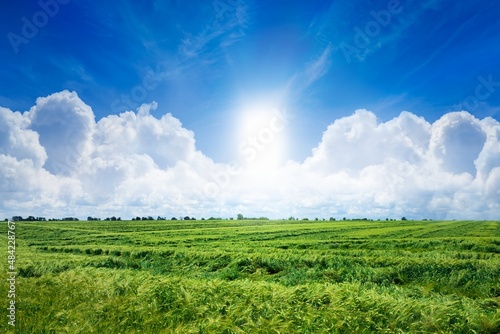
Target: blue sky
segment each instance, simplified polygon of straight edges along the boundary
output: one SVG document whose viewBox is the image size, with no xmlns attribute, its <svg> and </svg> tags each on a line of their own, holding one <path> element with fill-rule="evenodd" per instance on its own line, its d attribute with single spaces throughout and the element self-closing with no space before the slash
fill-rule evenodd
<svg viewBox="0 0 500 334">
<path fill-rule="evenodd" d="M 412 1 L 272 1 L 236 0 L 184 1 L 119 1 L 41 0 L 2 3 L 0 14 L 0 100 L 8 133 L 0 143 L 0 155 L 24 165 L 27 156 L 42 176 L 85 188 L 89 165 L 98 166 L 92 177 L 100 178 L 133 156 L 138 166 L 158 168 L 166 179 L 186 162 L 197 176 L 222 182 L 220 171 L 253 159 L 246 185 L 231 181 L 230 194 L 249 194 L 265 176 L 287 165 L 280 174 L 296 178 L 300 169 L 318 183 L 331 182 L 334 189 L 345 172 L 352 180 L 352 190 L 374 167 L 388 168 L 395 159 L 419 168 L 416 176 L 435 165 L 436 179 L 451 178 L 440 192 L 421 185 L 421 198 L 428 198 L 428 210 L 414 215 L 429 214 L 433 210 L 451 212 L 460 202 L 459 188 L 471 196 L 476 191 L 489 198 L 500 193 L 494 169 L 500 165 L 495 130 L 500 117 L 500 3 L 495 1 L 462 1 L 440 0 Z M 372 208 L 361 199 L 341 198 L 349 203 L 330 212 L 354 215 L 363 208 L 375 215 L 401 211 L 395 201 L 370 188 L 379 204 Z M 251 196 L 236 203 L 218 197 L 221 213 L 258 207 L 258 200 Z M 330 199 L 318 190 L 317 200 L 300 204 L 302 214 L 321 212 Z M 180 192 L 178 207 L 203 212 L 191 195 Z M 80 205 L 92 205 L 91 195 L 72 201 L 62 195 L 60 203 L 72 204 L 78 214 Z M 478 205 L 471 217 L 477 217 L 482 210 L 496 213 L 500 204 L 494 199 L 487 209 Z M 131 167 L 116 184 L 118 190 L 137 170 Z M 57 212 L 55 203 L 47 203 L 37 209 L 42 212 Z M 59 173 L 57 158 L 66 159 L 67 172 Z M 110 159 L 112 147 L 122 151 L 120 156 Z M 111 202 L 99 212 L 117 211 Z M 152 205 L 158 214 L 165 215 L 165 207 Z M 68 156 L 77 156 L 78 166 L 68 163 Z M 390 144 L 389 133 L 404 145 Z M 299 200 L 290 198 L 285 207 L 293 207 Z M 371 143 L 381 143 L 370 152 L 364 150 Z M 464 160 L 451 154 L 468 151 Z M 467 167 L 448 168 L 457 161 Z M 57 124 L 67 126 L 72 132 L 61 131 Z M 4 181 L 14 188 L 19 180 Z M 387 144 L 395 149 L 389 154 L 384 151 Z M 412 143 L 411 154 L 407 155 L 407 141 Z M 354 157 L 367 153 L 365 162 Z M 66 134 L 56 138 L 49 130 Z M 291 189 L 306 191 L 299 183 Z M 74 143 L 60 148 L 58 142 Z M 340 164 L 340 160 L 351 161 L 352 165 Z M 466 114 L 452 113 L 464 109 Z M 442 213 L 438 217 L 455 217 Z M 391 132 L 395 125 L 400 133 Z"/>
<path fill-rule="evenodd" d="M 195 133 L 198 147 L 218 161 L 230 161 L 230 148 L 226 147 L 230 115 L 237 112 L 241 99 L 259 99 L 270 92 L 282 91 L 293 77 L 301 73 L 328 49 L 321 72 L 304 87 L 297 83 L 283 103 L 296 116 L 290 130 L 296 133 L 295 151 L 289 153 L 292 159 L 304 159 L 319 140 L 326 126 L 339 117 L 350 115 L 357 108 L 373 110 L 381 120 L 391 119 L 404 110 L 414 112 L 432 122 L 448 111 L 457 110 L 466 97 L 474 93 L 479 77 L 491 75 L 494 81 L 500 81 L 500 33 L 500 4 L 493 1 L 312 1 L 118 1 L 111 3 L 73 0 L 59 5 L 56 14 L 25 44 L 15 44 L 6 36 L 10 31 L 22 37 L 23 16 L 33 23 L 33 16 L 43 8 L 35 1 L 11 2 L 3 5 L 0 25 L 3 35 L 0 57 L 0 105 L 19 111 L 29 110 L 36 98 L 66 89 L 76 91 L 83 100 L 92 107 L 97 119 L 115 113 L 136 109 L 141 103 L 158 102 L 160 115 L 169 112 Z M 339 47 L 343 44 L 355 47 L 356 27 L 364 32 L 376 22 L 373 12 L 388 11 L 389 4 L 396 8 L 385 26 L 379 24 L 367 46 L 349 54 Z M 470 112 L 479 117 L 492 116 L 499 119 L 500 93 L 496 92 Z M 136 86 L 142 86 L 150 72 L 157 76 L 153 89 L 133 91 Z M 112 103 L 124 95 L 131 96 L 134 91 L 136 97 L 127 103 Z"/>
</svg>

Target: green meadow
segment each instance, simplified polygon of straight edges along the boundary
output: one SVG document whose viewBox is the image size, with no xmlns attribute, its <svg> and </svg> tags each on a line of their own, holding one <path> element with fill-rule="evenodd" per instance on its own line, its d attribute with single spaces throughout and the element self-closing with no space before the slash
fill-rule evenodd
<svg viewBox="0 0 500 334">
<path fill-rule="evenodd" d="M 1 223 L 0 295 L 2 302 L 1 333 L 436 333 L 500 333 L 500 221 L 315 221 L 200 220 L 194 221 L 136 221 L 16 222 L 16 314 L 15 329 L 8 324 L 7 239 L 7 223 Z"/>
</svg>

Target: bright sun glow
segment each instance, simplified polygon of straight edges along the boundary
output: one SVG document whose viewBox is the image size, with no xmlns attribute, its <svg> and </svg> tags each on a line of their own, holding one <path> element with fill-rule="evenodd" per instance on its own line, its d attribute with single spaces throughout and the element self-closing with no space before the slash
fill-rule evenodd
<svg viewBox="0 0 500 334">
<path fill-rule="evenodd" d="M 259 177 L 270 175 L 283 165 L 286 159 L 287 151 L 287 135 L 288 119 L 286 113 L 275 104 L 268 101 L 253 103 L 242 109 L 236 121 L 236 136 L 238 147 L 238 160 L 242 166 L 252 175 Z"/>
</svg>

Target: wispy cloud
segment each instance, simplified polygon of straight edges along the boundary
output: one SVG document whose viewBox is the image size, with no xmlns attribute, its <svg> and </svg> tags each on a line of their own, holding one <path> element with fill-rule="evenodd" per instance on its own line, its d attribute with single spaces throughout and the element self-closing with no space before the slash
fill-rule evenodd
<svg viewBox="0 0 500 334">
<path fill-rule="evenodd" d="M 314 36 L 317 42 L 323 45 L 331 44 L 336 47 L 336 51 L 341 50 L 340 45 L 350 46 L 352 53 L 349 57 L 348 64 L 352 58 L 362 62 L 373 53 L 387 45 L 399 41 L 404 35 L 406 30 L 415 24 L 425 11 L 439 6 L 444 0 L 429 0 L 416 3 L 410 2 L 400 2 L 395 10 L 394 3 L 390 4 L 392 12 L 389 11 L 390 1 L 380 1 L 361 8 L 348 1 L 333 1 L 322 13 L 314 17 L 309 26 L 308 34 Z M 363 45 L 357 45 L 356 39 L 363 40 Z M 373 29 L 367 32 L 366 28 Z"/>
<path fill-rule="evenodd" d="M 183 39 L 179 46 L 179 51 L 181 55 L 189 58 L 201 56 L 208 53 L 208 44 L 215 43 L 220 47 L 226 47 L 234 43 L 245 35 L 244 31 L 247 27 L 248 19 L 247 7 L 243 3 L 233 7 L 225 3 L 225 7 L 220 9 L 215 8 L 216 13 L 211 18 L 202 31 L 195 33 L 189 33 L 189 36 Z M 213 53 L 213 48 L 210 48 L 210 52 Z M 224 11 L 222 14 L 220 11 Z"/>
<path fill-rule="evenodd" d="M 287 86 L 290 93 L 294 95 L 298 95 L 308 88 L 325 75 L 327 74 L 331 66 L 331 55 L 333 51 L 333 48 L 330 44 L 325 47 L 320 55 L 315 59 L 309 63 L 305 65 L 303 69 L 293 75 L 293 76 L 289 81 Z"/>
<path fill-rule="evenodd" d="M 319 79 L 327 73 L 330 67 L 331 63 L 331 57 L 332 49 L 331 45 L 328 45 L 317 59 L 306 66 L 305 70 L 303 72 L 304 85 L 309 86 Z"/>
<path fill-rule="evenodd" d="M 411 97 L 405 91 L 404 93 L 389 95 L 379 100 L 373 107 L 374 110 L 384 112 L 391 111 L 395 112 L 399 109 L 400 105 L 404 102 L 408 102 L 408 99 Z"/>
<path fill-rule="evenodd" d="M 477 14 L 468 19 L 468 20 L 464 22 L 457 28 L 454 31 L 446 40 L 446 42 L 442 44 L 429 55 L 427 56 L 425 61 L 411 71 L 406 73 L 405 77 L 408 77 L 415 73 L 419 71 L 426 66 L 445 50 L 449 47 L 449 46 L 462 32 L 464 28 L 477 18 Z"/>
</svg>

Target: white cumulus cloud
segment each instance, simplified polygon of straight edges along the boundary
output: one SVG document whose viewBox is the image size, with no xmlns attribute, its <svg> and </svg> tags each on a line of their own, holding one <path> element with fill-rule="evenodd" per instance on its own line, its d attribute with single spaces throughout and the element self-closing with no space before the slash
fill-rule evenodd
<svg viewBox="0 0 500 334">
<path fill-rule="evenodd" d="M 0 107 L 0 124 L 3 124 L 0 128 L 0 154 L 11 156 L 19 160 L 28 159 L 35 165 L 40 167 L 45 163 L 47 156 L 45 149 L 39 144 L 39 135 L 37 132 L 27 129 L 27 128 L 30 123 L 28 117 L 18 112 L 12 112 L 5 108 Z"/>
<path fill-rule="evenodd" d="M 356 217 L 381 218 L 472 218 L 477 219 L 498 218 L 500 211 L 500 123 L 492 118 L 478 119 L 466 111 L 448 113 L 432 124 L 412 113 L 404 112 L 388 122 L 380 122 L 373 112 L 358 109 L 350 116 L 337 119 L 326 129 L 320 142 L 303 162 L 292 161 L 270 170 L 216 163 L 197 149 L 194 133 L 183 127 L 180 121 L 169 113 L 157 119 L 149 111 L 159 107 L 154 103 L 142 105 L 138 110 L 105 117 L 96 122 L 92 109 L 81 100 L 75 92 L 62 91 L 36 100 L 35 106 L 23 113 L 0 107 L 0 187 L 0 213 L 6 217 L 17 215 L 98 217 L 121 216 L 125 219 L 137 216 L 234 216 L 239 213 L 249 216 L 329 218 Z"/>
</svg>

